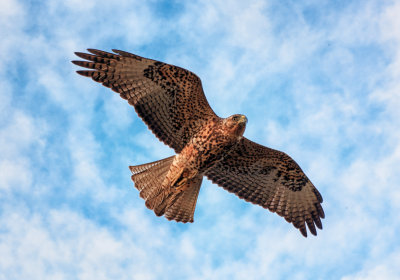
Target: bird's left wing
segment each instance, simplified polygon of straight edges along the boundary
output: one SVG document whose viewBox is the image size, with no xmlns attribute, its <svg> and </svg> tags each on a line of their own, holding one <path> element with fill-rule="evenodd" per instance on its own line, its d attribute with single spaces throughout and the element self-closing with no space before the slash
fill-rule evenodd
<svg viewBox="0 0 400 280">
<path fill-rule="evenodd" d="M 128 101 L 151 130 L 159 139 L 179 153 L 190 139 L 209 119 L 217 117 L 209 105 L 204 94 L 200 79 L 193 73 L 185 69 L 172 65 L 138 56 L 124 51 L 116 50 L 111 53 L 93 49 L 88 49 L 89 53 L 74 53 L 87 61 L 71 61 L 76 65 L 91 69 L 77 71 L 78 74 L 89 77 L 120 94 L 120 96 Z"/>
<path fill-rule="evenodd" d="M 316 235 L 316 230 L 315 225 L 322 230 L 322 224 L 320 218 L 324 218 L 324 212 L 321 206 L 323 200 L 321 195 L 311 182 L 306 176 L 296 162 L 283 152 L 271 149 L 253 142 L 243 137 L 233 150 L 228 154 L 219 162 L 206 171 L 206 176 L 213 182 L 219 185 L 230 192 L 234 193 L 241 198 L 270 210 L 285 218 L 288 222 L 293 224 L 306 238 L 307 234 L 305 223 L 312 234 Z"/>
</svg>

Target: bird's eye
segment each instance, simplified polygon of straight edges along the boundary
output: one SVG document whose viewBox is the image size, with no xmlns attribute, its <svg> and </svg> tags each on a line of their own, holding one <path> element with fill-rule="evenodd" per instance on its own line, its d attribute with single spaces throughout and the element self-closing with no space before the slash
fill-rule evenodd
<svg viewBox="0 0 400 280">
<path fill-rule="evenodd" d="M 240 120 L 239 119 L 239 117 L 237 116 L 233 116 L 233 120 L 236 121 Z"/>
</svg>

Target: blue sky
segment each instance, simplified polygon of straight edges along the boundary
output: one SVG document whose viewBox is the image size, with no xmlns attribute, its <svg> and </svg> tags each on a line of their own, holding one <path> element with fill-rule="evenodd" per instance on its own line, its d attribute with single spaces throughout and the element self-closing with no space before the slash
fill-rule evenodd
<svg viewBox="0 0 400 280">
<path fill-rule="evenodd" d="M 0 12 L 0 205 L 0 279 L 347 279 L 398 279 L 400 274 L 400 117 L 400 3 L 396 1 L 237 1 L 30 1 L 4 0 Z M 112 91 L 76 74 L 73 53 L 87 48 L 120 49 L 187 68 L 200 76 L 209 102 L 218 115 L 225 117 L 235 113 L 244 113 L 249 120 L 245 136 L 264 145 L 284 151 L 294 158 L 323 195 L 326 217 L 323 230 L 306 239 L 283 219 L 259 207 L 247 203 L 205 180 L 201 189 L 193 224 L 183 225 L 157 217 L 145 207 L 130 179 L 129 165 L 145 163 L 172 155 L 172 151 L 157 140 L 147 129 L 129 105 Z"/>
</svg>

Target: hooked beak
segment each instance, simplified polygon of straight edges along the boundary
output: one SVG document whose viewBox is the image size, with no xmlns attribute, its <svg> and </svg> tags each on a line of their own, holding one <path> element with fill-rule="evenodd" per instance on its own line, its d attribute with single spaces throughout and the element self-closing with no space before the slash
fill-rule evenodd
<svg viewBox="0 0 400 280">
<path fill-rule="evenodd" d="M 247 124 L 248 120 L 246 116 L 243 115 L 242 114 L 239 122 L 242 123 L 243 123 Z"/>
</svg>

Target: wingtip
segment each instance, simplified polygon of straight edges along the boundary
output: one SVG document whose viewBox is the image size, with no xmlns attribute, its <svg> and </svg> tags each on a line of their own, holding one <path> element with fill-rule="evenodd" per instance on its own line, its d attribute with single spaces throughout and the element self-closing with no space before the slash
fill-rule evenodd
<svg viewBox="0 0 400 280">
<path fill-rule="evenodd" d="M 81 58 L 86 59 L 86 58 L 88 54 L 81 52 L 74 52 L 75 55 Z"/>
<path fill-rule="evenodd" d="M 130 56 L 130 54 L 124 51 L 116 49 L 112 49 L 112 53 L 113 52 L 118 55 L 121 56 Z"/>
<path fill-rule="evenodd" d="M 307 231 L 305 227 L 304 228 L 302 227 L 300 228 L 299 229 L 299 230 L 304 237 L 307 238 Z"/>
<path fill-rule="evenodd" d="M 317 236 L 317 232 L 315 228 L 316 227 L 313 227 L 309 228 L 309 229 L 312 235 Z"/>
<path fill-rule="evenodd" d="M 319 215 L 323 220 L 325 218 L 325 214 L 323 209 L 322 206 L 320 210 L 319 208 Z"/>
<path fill-rule="evenodd" d="M 323 198 L 319 191 L 318 191 L 314 186 L 313 191 L 316 196 L 319 203 L 323 203 Z"/>
<path fill-rule="evenodd" d="M 314 222 L 318 229 L 322 230 L 323 228 L 322 223 L 319 216 L 315 216 L 314 218 Z"/>
<path fill-rule="evenodd" d="M 131 53 L 129 52 L 124 51 L 116 49 L 112 49 L 113 52 L 118 55 L 123 57 L 127 57 L 134 58 L 140 60 L 143 58 L 139 56 Z"/>
<path fill-rule="evenodd" d="M 80 70 L 76 71 L 77 74 L 87 77 L 91 76 L 90 75 L 89 72 L 90 74 L 90 71 L 84 70 Z"/>
</svg>

